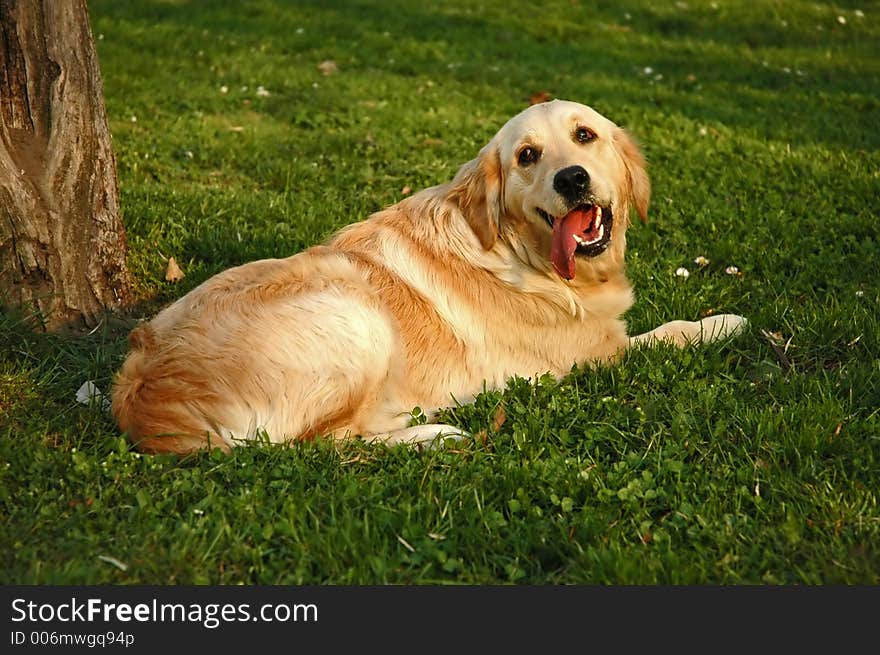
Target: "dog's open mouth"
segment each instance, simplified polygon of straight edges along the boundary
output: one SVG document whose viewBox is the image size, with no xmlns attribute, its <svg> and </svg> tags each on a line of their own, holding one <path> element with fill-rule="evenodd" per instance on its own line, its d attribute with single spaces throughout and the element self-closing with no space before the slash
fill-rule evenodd
<svg viewBox="0 0 880 655">
<path fill-rule="evenodd" d="M 562 277 L 568 280 L 573 279 L 575 274 L 575 255 L 590 257 L 597 256 L 605 250 L 610 242 L 613 214 L 610 206 L 604 207 L 593 204 L 581 204 L 562 217 L 554 217 L 537 207 L 538 214 L 546 220 L 552 230 L 551 261 L 556 272 Z"/>
</svg>

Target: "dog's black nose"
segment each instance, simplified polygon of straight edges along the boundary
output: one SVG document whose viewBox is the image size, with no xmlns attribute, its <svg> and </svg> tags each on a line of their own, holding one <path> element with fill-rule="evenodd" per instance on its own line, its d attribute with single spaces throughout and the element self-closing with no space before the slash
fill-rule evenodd
<svg viewBox="0 0 880 655">
<path fill-rule="evenodd" d="M 565 168 L 557 172 L 554 178 L 553 187 L 559 193 L 569 202 L 576 202 L 582 199 L 586 193 L 590 183 L 590 177 L 587 171 L 583 167 L 575 165 Z"/>
</svg>

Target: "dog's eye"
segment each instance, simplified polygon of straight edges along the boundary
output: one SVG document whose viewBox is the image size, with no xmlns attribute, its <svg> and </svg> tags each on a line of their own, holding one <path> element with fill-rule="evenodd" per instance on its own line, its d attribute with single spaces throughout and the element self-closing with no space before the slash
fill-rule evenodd
<svg viewBox="0 0 880 655">
<path fill-rule="evenodd" d="M 520 152 L 518 156 L 518 162 L 521 167 L 525 167 L 537 162 L 541 155 L 540 150 L 529 147 L 525 147 Z"/>
<path fill-rule="evenodd" d="M 587 143 L 596 139 L 597 135 L 593 131 L 588 128 L 584 127 L 578 127 L 575 132 L 575 137 L 579 143 Z"/>
</svg>

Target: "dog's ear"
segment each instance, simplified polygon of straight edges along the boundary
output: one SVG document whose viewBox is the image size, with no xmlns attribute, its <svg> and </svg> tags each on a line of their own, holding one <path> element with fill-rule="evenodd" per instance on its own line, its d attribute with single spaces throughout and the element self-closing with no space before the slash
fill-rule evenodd
<svg viewBox="0 0 880 655">
<path fill-rule="evenodd" d="M 490 250 L 497 240 L 502 212 L 502 177 L 500 155 L 496 146 L 491 143 L 482 149 L 477 158 L 462 166 L 453 180 L 451 194 L 471 228 L 485 250 Z"/>
<path fill-rule="evenodd" d="M 635 141 L 622 129 L 617 128 L 614 135 L 614 143 L 624 163 L 626 169 L 629 195 L 640 218 L 643 223 L 647 223 L 647 214 L 651 191 L 650 181 L 646 169 L 645 159 Z"/>
</svg>

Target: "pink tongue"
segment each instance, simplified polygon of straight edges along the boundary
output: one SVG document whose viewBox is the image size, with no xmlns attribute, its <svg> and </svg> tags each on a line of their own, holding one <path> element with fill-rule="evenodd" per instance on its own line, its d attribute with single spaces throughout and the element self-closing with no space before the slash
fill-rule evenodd
<svg viewBox="0 0 880 655">
<path fill-rule="evenodd" d="M 596 211 L 595 206 L 591 206 L 589 210 L 575 209 L 564 217 L 556 219 L 553 226 L 551 250 L 550 256 L 553 267 L 560 276 L 568 280 L 573 279 L 575 275 L 575 265 L 574 254 L 577 244 L 574 237 L 591 230 Z"/>
</svg>

